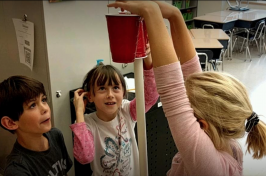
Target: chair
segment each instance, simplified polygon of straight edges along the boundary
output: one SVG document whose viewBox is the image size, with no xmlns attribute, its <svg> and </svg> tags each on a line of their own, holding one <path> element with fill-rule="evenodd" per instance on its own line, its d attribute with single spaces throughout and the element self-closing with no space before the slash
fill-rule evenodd
<svg viewBox="0 0 266 176">
<path fill-rule="evenodd" d="M 215 63 L 215 70 L 218 71 L 219 71 L 217 65 L 222 64 L 222 72 L 223 70 L 223 65 L 224 57 L 226 50 L 222 49 L 220 55 L 219 59 L 216 59 L 214 65 Z M 213 58 L 212 61 L 214 60 Z"/>
<path fill-rule="evenodd" d="M 207 22 L 202 22 L 201 24 L 201 28 L 206 29 L 221 29 L 221 28 L 217 23 Z"/>
<path fill-rule="evenodd" d="M 236 40 L 238 40 L 238 38 L 243 38 L 243 42 L 240 51 L 241 52 L 245 43 L 246 47 L 245 45 L 246 51 L 246 59 L 247 57 L 247 53 L 249 54 L 250 60 L 251 61 L 252 61 L 250 53 L 249 46 L 250 42 L 254 42 L 254 40 L 256 44 L 259 52 L 261 47 L 259 47 L 258 42 L 257 40 L 261 40 L 261 39 L 263 35 L 263 30 L 265 26 L 265 20 L 261 20 L 257 22 L 254 28 L 250 29 L 249 30 L 245 28 L 239 32 L 235 32 Z M 260 44 L 261 46 L 261 41 Z"/>
<path fill-rule="evenodd" d="M 262 52 L 260 53 L 265 53 L 266 51 L 266 46 L 265 42 L 266 38 L 266 23 L 264 26 L 263 33 L 262 31 L 263 34 L 260 40 L 260 46 L 262 46 Z"/>
<path fill-rule="evenodd" d="M 210 24 L 205 24 L 201 27 L 204 29 L 214 29 L 214 26 Z"/>
<path fill-rule="evenodd" d="M 213 52 L 210 50 L 197 50 L 197 54 L 199 57 L 200 64 L 202 69 L 202 71 L 209 71 L 208 63 L 212 66 L 215 71 L 215 69 L 214 62 L 212 60 L 213 56 Z"/>
<path fill-rule="evenodd" d="M 230 58 L 230 56 L 229 52 L 230 52 L 229 48 L 231 40 L 230 41 L 231 37 L 231 32 L 232 31 L 228 30 L 223 31 L 228 35 L 229 35 L 230 38 L 228 42 L 228 45 L 224 47 L 224 50 L 222 50 L 222 56 L 221 54 L 218 60 L 217 58 L 217 60 L 219 64 L 222 63 L 222 71 L 223 69 L 223 64 L 222 62 L 226 53 L 228 53 L 228 58 Z M 215 29 L 215 27 L 218 28 L 220 27 L 216 24 L 215 23 L 211 24 L 206 23 L 202 23 L 202 28 L 205 29 Z M 216 70 L 217 63 L 215 60 L 214 64 L 215 63 L 214 67 L 215 69 L 213 70 Z"/>
<path fill-rule="evenodd" d="M 235 41 L 233 44 L 232 39 L 233 41 L 232 36 L 233 32 L 234 34 L 234 29 L 230 30 L 224 30 L 224 31 L 229 37 L 228 46 L 225 48 L 223 57 L 227 54 L 228 58 L 228 60 L 232 60 L 232 53 L 234 46 Z"/>
</svg>

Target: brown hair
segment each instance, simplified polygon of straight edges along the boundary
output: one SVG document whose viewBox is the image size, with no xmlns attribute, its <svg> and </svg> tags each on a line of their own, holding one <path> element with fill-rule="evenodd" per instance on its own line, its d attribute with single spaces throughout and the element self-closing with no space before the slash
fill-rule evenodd
<svg viewBox="0 0 266 176">
<path fill-rule="evenodd" d="M 0 118 L 1 120 L 3 116 L 7 116 L 10 118 L 14 121 L 18 121 L 20 117 L 24 110 L 23 108 L 23 104 L 34 98 L 35 98 L 41 94 L 46 95 L 46 93 L 43 84 L 37 80 L 24 76 L 12 76 L 0 83 Z M 3 127 L 1 123 L 0 122 L 1 127 L 11 132 L 12 133 L 14 133 L 14 131 L 9 130 Z"/>
<path fill-rule="evenodd" d="M 92 88 L 96 85 L 99 86 L 102 86 L 106 84 L 111 85 L 114 83 L 115 85 L 119 85 L 117 84 L 121 83 L 123 90 L 124 93 L 123 94 L 125 98 L 126 94 L 126 85 L 125 80 L 123 76 L 118 69 L 117 69 L 111 65 L 105 65 L 102 63 L 100 63 L 100 64 L 96 66 L 88 72 L 84 79 L 82 88 L 86 91 L 93 91 L 91 92 L 95 95 L 94 89 Z"/>
<path fill-rule="evenodd" d="M 229 139 L 235 139 L 243 137 L 245 134 L 245 122 L 251 115 L 253 111 L 247 92 L 243 84 L 241 83 L 235 78 L 229 74 L 213 72 L 203 72 L 201 73 L 196 73 L 189 76 L 185 82 L 187 93 L 196 118 L 206 120 L 209 126 L 207 133 L 213 142 L 217 150 L 226 150 L 232 153 L 228 144 Z M 248 135 L 247 141 L 249 153 L 251 148 L 254 151 L 253 158 L 262 158 L 266 153 L 266 126 L 261 120 L 257 125 L 252 128 Z"/>
</svg>

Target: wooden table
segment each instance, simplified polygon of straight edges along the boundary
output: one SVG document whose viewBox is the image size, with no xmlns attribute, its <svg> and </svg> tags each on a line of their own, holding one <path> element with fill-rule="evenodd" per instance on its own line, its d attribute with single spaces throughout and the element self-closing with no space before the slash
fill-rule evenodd
<svg viewBox="0 0 266 176">
<path fill-rule="evenodd" d="M 229 10 L 213 12 L 212 13 L 208 13 L 204 16 L 210 16 L 204 19 L 208 19 L 210 23 L 211 22 L 215 22 L 219 23 L 219 21 L 212 19 L 218 19 L 219 16 L 221 19 L 228 18 L 236 19 L 235 23 L 235 27 L 245 28 L 249 28 L 254 27 L 257 21 L 264 19 L 266 19 L 266 10 L 256 9 L 251 9 L 247 11 L 233 11 Z M 212 17 L 214 16 L 218 16 L 216 17 Z"/>
<path fill-rule="evenodd" d="M 198 39 L 192 38 L 193 43 L 196 49 L 222 49 L 223 47 L 223 45 L 216 39 L 210 39 L 206 38 L 204 39 L 196 38 Z"/>
<path fill-rule="evenodd" d="M 214 12 L 205 14 L 205 15 L 212 16 L 221 16 L 225 17 L 230 16 L 236 16 L 238 18 L 237 16 L 240 14 L 248 13 L 256 11 L 259 11 L 256 9 L 250 9 L 252 10 L 244 11 L 237 11 L 227 10 Z"/>
<path fill-rule="evenodd" d="M 192 33 L 193 37 L 197 39 L 198 38 L 206 38 L 222 40 L 229 40 L 230 38 L 223 30 L 219 29 L 191 29 L 190 32 Z"/>
<path fill-rule="evenodd" d="M 228 45 L 228 42 L 230 38 L 223 30 L 219 29 L 192 29 L 190 30 L 195 39 L 216 39 L 222 44 L 224 49 L 227 49 Z"/>
<path fill-rule="evenodd" d="M 212 15 L 214 16 L 208 15 L 202 15 L 204 16 L 200 16 L 193 18 L 194 20 L 194 24 L 196 28 L 203 28 L 201 27 L 205 24 L 211 24 L 216 28 L 218 28 L 224 30 L 229 30 L 233 29 L 234 25 L 235 25 L 235 21 L 237 21 L 237 16 L 218 16 Z"/>
<path fill-rule="evenodd" d="M 188 30 L 191 37 L 191 38 L 195 38 L 194 37 L 190 30 Z"/>
<path fill-rule="evenodd" d="M 264 10 L 254 10 L 256 11 L 252 11 L 248 13 L 243 13 L 238 15 L 238 19 L 235 24 L 235 27 L 243 28 L 247 28 L 248 29 L 254 27 L 255 27 L 256 23 L 261 20 L 264 19 L 266 19 L 266 11 Z"/>
<path fill-rule="evenodd" d="M 192 38 L 193 43 L 198 54 L 199 53 L 205 53 L 207 49 L 208 50 L 211 50 L 213 52 L 213 56 L 212 58 L 208 58 L 208 60 L 217 59 L 220 57 L 221 50 L 223 49 L 223 45 L 216 39 L 204 38 Z M 212 68 L 215 70 L 215 67 Z M 208 61 L 203 61 L 206 62 Z"/>
</svg>

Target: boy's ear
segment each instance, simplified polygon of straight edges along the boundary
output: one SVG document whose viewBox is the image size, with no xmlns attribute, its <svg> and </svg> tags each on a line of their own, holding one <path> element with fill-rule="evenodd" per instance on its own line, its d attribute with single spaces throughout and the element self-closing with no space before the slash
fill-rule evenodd
<svg viewBox="0 0 266 176">
<path fill-rule="evenodd" d="M 2 116 L 1 123 L 6 129 L 11 130 L 16 130 L 18 127 L 17 123 L 7 116 L 4 116 L 3 118 Z"/>
<path fill-rule="evenodd" d="M 208 130 L 209 126 L 207 122 L 205 120 L 201 119 L 197 121 L 200 123 L 200 127 L 206 132 Z"/>
</svg>

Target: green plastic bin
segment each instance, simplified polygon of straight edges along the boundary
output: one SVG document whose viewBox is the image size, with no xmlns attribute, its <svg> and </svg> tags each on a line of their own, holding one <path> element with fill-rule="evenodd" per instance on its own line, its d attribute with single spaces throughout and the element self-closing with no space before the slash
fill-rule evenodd
<svg viewBox="0 0 266 176">
<path fill-rule="evenodd" d="M 192 29 L 192 24 L 188 25 L 187 26 L 188 29 Z"/>
<path fill-rule="evenodd" d="M 183 8 L 182 7 L 182 1 L 176 1 L 174 4 L 174 6 L 178 8 L 179 9 Z"/>
<path fill-rule="evenodd" d="M 188 8 L 189 8 L 190 4 L 190 0 L 186 0 L 186 2 L 185 7 Z"/>
<path fill-rule="evenodd" d="M 184 13 L 182 14 L 185 21 L 187 20 L 187 13 Z"/>
<path fill-rule="evenodd" d="M 189 20 L 193 19 L 193 12 L 188 12 L 187 15 L 187 20 Z"/>
</svg>

